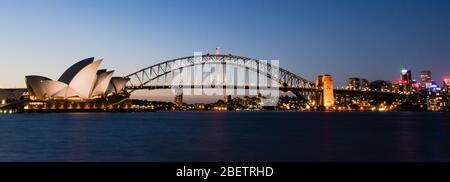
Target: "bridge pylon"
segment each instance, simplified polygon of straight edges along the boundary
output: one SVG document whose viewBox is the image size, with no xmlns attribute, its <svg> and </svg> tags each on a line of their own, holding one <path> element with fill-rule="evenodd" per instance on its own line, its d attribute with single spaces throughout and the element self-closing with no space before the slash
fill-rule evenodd
<svg viewBox="0 0 450 182">
<path fill-rule="evenodd" d="M 334 95 L 333 81 L 332 76 L 328 74 L 323 74 L 325 75 L 319 75 L 317 78 L 316 82 L 316 86 L 317 88 L 322 90 L 321 94 L 318 94 L 317 101 L 318 105 L 325 108 L 326 109 L 333 107 L 335 102 Z"/>
</svg>

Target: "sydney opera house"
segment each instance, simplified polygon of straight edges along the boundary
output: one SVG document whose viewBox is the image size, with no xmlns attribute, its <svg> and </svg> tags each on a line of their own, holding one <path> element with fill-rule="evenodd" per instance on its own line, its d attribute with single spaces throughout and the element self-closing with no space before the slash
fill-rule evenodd
<svg viewBox="0 0 450 182">
<path fill-rule="evenodd" d="M 124 87 L 129 80 L 127 78 L 119 77 L 113 77 L 114 71 L 109 71 L 105 69 L 99 69 L 102 59 L 96 59 L 92 57 L 78 62 L 65 71 L 57 81 L 46 77 L 33 75 L 29 76 L 26 76 L 26 84 L 28 91 L 29 101 L 30 101 L 26 107 L 32 109 L 56 109 L 97 109 L 110 108 L 118 105 L 129 98 Z"/>
</svg>

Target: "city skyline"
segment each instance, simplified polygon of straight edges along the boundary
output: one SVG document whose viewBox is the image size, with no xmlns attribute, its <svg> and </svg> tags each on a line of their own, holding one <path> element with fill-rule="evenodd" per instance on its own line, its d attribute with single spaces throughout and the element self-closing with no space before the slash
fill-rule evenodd
<svg viewBox="0 0 450 182">
<path fill-rule="evenodd" d="M 129 3 L 117 1 L 76 1 L 43 1 L 38 3 L 33 1 L 4 1 L 0 10 L 0 21 L 3 25 L 0 31 L 0 60 L 2 60 L 0 87 L 12 88 L 25 86 L 24 75 L 47 75 L 54 80 L 61 74 L 60 69 L 72 65 L 73 61 L 93 56 L 108 59 L 104 66 L 116 70 L 116 75 L 125 75 L 165 60 L 192 55 L 195 51 L 213 52 L 215 47 L 220 47 L 224 55 L 229 53 L 267 60 L 280 59 L 280 66 L 313 81 L 317 75 L 327 73 L 333 75 L 337 86 L 345 86 L 349 77 L 359 77 L 371 80 L 383 80 L 394 81 L 399 79 L 400 70 L 405 67 L 412 70 L 413 79 L 419 80 L 420 70 L 431 70 L 434 79 L 440 84 L 445 76 L 449 76 L 450 58 L 450 39 L 446 34 L 450 29 L 450 3 L 442 1 L 314 1 L 246 1 L 169 1 L 133 1 Z"/>
<path fill-rule="evenodd" d="M 445 177 L 446 162 L 450 161 L 450 0 L 0 0 L 0 165 L 4 162 L 0 176 L 70 176 L 137 177 L 203 180 L 232 178 L 261 179 L 319 177 L 331 178 L 342 177 Z"/>
</svg>

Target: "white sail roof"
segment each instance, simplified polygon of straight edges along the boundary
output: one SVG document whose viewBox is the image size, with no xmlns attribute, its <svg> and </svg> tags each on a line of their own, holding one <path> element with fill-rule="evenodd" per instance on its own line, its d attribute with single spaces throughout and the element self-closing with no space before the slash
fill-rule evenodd
<svg viewBox="0 0 450 182">
<path fill-rule="evenodd" d="M 106 92 L 109 84 L 111 80 L 112 76 L 114 72 L 115 71 L 111 71 L 107 72 L 103 72 L 97 75 L 97 80 L 94 88 L 92 92 L 91 96 L 105 95 Z"/>
<path fill-rule="evenodd" d="M 45 92 L 45 87 L 43 84 L 44 81 L 51 80 L 51 79 L 45 77 L 33 75 L 29 76 L 26 76 L 26 83 L 28 91 L 32 94 L 39 99 L 44 99 L 46 93 Z"/>
<path fill-rule="evenodd" d="M 63 82 L 67 84 L 71 84 L 70 83 L 75 76 L 83 69 L 90 64 L 93 63 L 95 58 L 93 57 L 91 57 L 78 62 L 73 65 L 62 74 L 58 81 Z"/>
<path fill-rule="evenodd" d="M 95 82 L 97 78 L 97 71 L 102 60 L 100 59 L 101 60 L 97 60 L 81 69 L 73 78 L 70 83 L 69 86 L 78 93 L 80 97 L 84 99 L 88 99 L 90 98 L 90 94 L 94 86 Z"/>
<path fill-rule="evenodd" d="M 49 99 L 77 97 L 84 99 L 89 99 L 94 96 L 103 96 L 107 93 L 116 93 L 124 89 L 126 84 L 130 80 L 126 78 L 116 77 L 112 77 L 114 71 L 108 71 L 105 69 L 98 70 L 98 69 L 103 59 L 87 58 L 73 65 L 67 70 L 63 74 L 58 81 L 52 80 L 46 77 L 31 75 L 33 76 L 26 76 L 26 83 L 29 93 L 37 99 L 43 100 L 44 99 Z"/>
</svg>

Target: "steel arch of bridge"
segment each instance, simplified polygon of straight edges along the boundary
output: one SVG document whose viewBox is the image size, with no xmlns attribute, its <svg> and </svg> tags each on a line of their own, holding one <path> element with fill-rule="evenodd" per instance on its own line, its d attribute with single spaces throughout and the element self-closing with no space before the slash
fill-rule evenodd
<svg viewBox="0 0 450 182">
<path fill-rule="evenodd" d="M 179 58 L 166 61 L 160 63 L 140 70 L 125 77 L 130 79 L 125 88 L 130 92 L 141 89 L 150 89 L 167 88 L 169 87 L 154 85 L 150 85 L 151 81 L 167 75 L 181 69 L 194 66 L 194 65 L 211 64 L 229 64 L 250 69 L 258 73 L 258 77 L 261 74 L 266 76 L 272 80 L 278 81 L 280 89 L 285 90 L 293 89 L 294 90 L 302 89 L 309 90 L 315 90 L 315 84 L 278 66 L 259 60 L 241 56 L 231 55 L 212 55 L 208 54 L 206 55 L 192 56 Z"/>
</svg>

